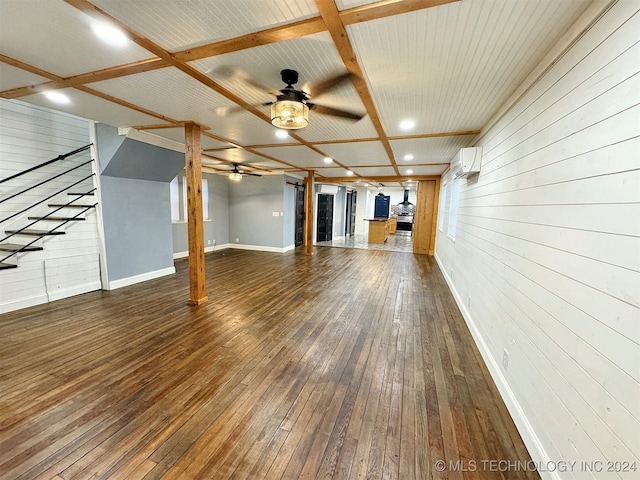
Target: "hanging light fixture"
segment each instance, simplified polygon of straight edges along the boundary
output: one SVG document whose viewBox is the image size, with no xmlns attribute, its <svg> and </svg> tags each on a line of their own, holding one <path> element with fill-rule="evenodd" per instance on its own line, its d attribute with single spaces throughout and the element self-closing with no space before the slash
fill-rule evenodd
<svg viewBox="0 0 640 480">
<path fill-rule="evenodd" d="M 278 97 L 278 100 L 271 105 L 271 122 L 275 127 L 285 129 L 298 129 L 306 127 L 308 124 L 309 109 L 307 105 L 300 101 L 293 99 L 280 99 L 283 95 Z"/>
<path fill-rule="evenodd" d="M 234 171 L 233 170 L 230 174 L 229 172 L 229 179 L 233 181 L 237 182 L 241 181 L 242 177 L 242 174 L 238 172 Z"/>
<path fill-rule="evenodd" d="M 306 103 L 306 95 L 301 91 L 296 90 L 293 86 L 298 80 L 298 74 L 295 70 L 286 69 L 281 71 L 282 80 L 288 85 L 281 90 L 275 102 L 271 104 L 271 122 L 275 127 L 283 129 L 298 129 L 306 127 L 308 124 L 309 108 Z"/>
</svg>

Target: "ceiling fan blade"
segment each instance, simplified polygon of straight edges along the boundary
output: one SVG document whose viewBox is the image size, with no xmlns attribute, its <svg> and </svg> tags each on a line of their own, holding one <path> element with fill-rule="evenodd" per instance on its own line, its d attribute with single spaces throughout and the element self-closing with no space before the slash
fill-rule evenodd
<svg viewBox="0 0 640 480">
<path fill-rule="evenodd" d="M 205 73 L 221 78 L 233 81 L 238 81 L 254 88 L 260 90 L 268 95 L 279 95 L 279 91 L 268 87 L 257 81 L 251 78 L 249 74 L 243 70 L 237 67 L 227 66 L 222 66 L 218 68 L 209 70 Z"/>
<path fill-rule="evenodd" d="M 363 118 L 365 114 L 334 108 L 316 104 L 307 103 L 310 109 L 316 113 L 328 115 L 335 116 L 351 120 L 357 121 Z"/>
<path fill-rule="evenodd" d="M 233 168 L 231 172 L 232 173 L 237 173 L 242 175 L 246 175 L 257 176 L 259 177 L 263 175 L 241 170 L 239 168 L 239 164 L 235 163 L 233 163 Z"/>
<path fill-rule="evenodd" d="M 355 77 L 355 75 L 351 72 L 345 72 L 345 73 L 325 79 L 309 86 L 309 94 L 312 96 L 318 96 L 323 94 L 339 86 Z"/>
</svg>

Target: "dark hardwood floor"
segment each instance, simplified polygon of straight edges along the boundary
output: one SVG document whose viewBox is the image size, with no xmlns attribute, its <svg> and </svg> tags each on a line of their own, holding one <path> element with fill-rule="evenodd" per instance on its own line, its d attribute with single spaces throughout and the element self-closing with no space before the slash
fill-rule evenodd
<svg viewBox="0 0 640 480">
<path fill-rule="evenodd" d="M 176 261 L 177 274 L 110 292 L 95 292 L 0 316 L 0 478 L 5 479 L 330 479 L 412 479 L 539 478 L 537 473 L 483 468 L 481 460 L 529 461 L 528 455 L 433 258 L 406 253 L 318 247 L 311 258 L 298 251 L 285 254 L 227 250 L 206 255 L 209 302 L 198 307 L 188 306 L 187 261 Z"/>
</svg>

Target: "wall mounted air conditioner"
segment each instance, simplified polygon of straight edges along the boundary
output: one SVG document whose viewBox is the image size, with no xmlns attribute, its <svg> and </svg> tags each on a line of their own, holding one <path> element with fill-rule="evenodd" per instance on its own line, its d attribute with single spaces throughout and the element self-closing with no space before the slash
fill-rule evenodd
<svg viewBox="0 0 640 480">
<path fill-rule="evenodd" d="M 482 154 L 482 147 L 473 147 L 469 148 L 462 148 L 459 152 L 459 169 L 456 173 L 456 177 L 465 177 L 469 175 L 479 173 L 481 168 Z"/>
</svg>

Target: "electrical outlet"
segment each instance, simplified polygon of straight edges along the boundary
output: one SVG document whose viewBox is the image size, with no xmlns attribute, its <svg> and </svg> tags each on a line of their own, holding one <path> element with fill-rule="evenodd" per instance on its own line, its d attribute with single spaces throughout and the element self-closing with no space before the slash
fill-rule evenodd
<svg viewBox="0 0 640 480">
<path fill-rule="evenodd" d="M 509 361 L 509 352 L 505 349 L 503 349 L 502 360 L 502 364 L 504 368 L 504 369 L 508 369 Z"/>
<path fill-rule="evenodd" d="M 237 244 L 238 242 L 239 244 L 239 239 L 237 236 L 235 240 Z"/>
<path fill-rule="evenodd" d="M 210 238 L 208 241 L 208 245 L 211 245 L 211 241 Z"/>
</svg>

